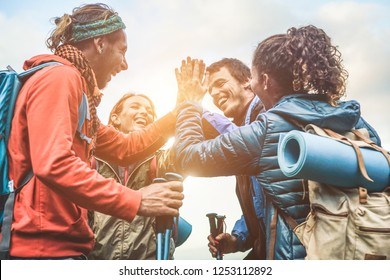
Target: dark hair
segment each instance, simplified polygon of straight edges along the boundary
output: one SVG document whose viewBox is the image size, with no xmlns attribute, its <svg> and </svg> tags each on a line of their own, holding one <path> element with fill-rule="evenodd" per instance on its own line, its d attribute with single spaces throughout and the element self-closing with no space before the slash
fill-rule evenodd
<svg viewBox="0 0 390 280">
<path fill-rule="evenodd" d="M 210 75 L 218 71 L 223 67 L 226 67 L 229 71 L 232 76 L 242 84 L 248 81 L 248 79 L 251 79 L 251 75 L 250 68 L 240 60 L 233 58 L 223 58 L 223 59 L 213 63 L 209 66 L 208 65 L 207 70 L 210 74 Z"/>
<path fill-rule="evenodd" d="M 76 46 L 80 44 L 86 44 L 84 41 L 77 43 L 72 42 L 72 28 L 74 24 L 85 23 L 92 22 L 93 21 L 106 19 L 113 15 L 117 14 L 114 10 L 105 4 L 99 3 L 95 4 L 85 4 L 75 8 L 72 11 L 72 15 L 65 14 L 61 17 L 54 18 L 54 23 L 56 24 L 56 28 L 52 31 L 49 37 L 46 41 L 46 44 L 49 49 L 54 52 L 60 44 L 70 44 Z M 117 36 L 118 32 L 114 32 L 104 36 Z"/>
<path fill-rule="evenodd" d="M 123 95 L 113 107 L 110 113 L 109 118 L 108 124 L 111 125 L 115 127 L 114 123 L 112 122 L 111 118 L 113 114 L 118 114 L 118 115 L 122 112 L 124 103 L 126 102 L 126 100 L 130 98 L 135 96 L 139 96 L 144 98 L 149 101 L 150 104 L 153 112 L 153 121 L 156 120 L 157 117 L 154 104 L 152 100 L 146 95 L 142 94 L 131 93 L 127 93 Z"/>
<path fill-rule="evenodd" d="M 336 46 L 331 45 L 331 40 L 323 30 L 311 25 L 300 28 L 289 28 L 286 34 L 281 34 L 272 36 L 259 43 L 255 51 L 252 63 L 258 74 L 266 73 L 272 76 L 285 95 L 286 94 L 295 92 L 306 93 L 321 94 L 326 96 L 329 103 L 336 106 L 338 100 L 345 94 L 346 88 L 346 81 L 348 77 L 348 73 L 342 64 L 341 54 Z"/>
</svg>

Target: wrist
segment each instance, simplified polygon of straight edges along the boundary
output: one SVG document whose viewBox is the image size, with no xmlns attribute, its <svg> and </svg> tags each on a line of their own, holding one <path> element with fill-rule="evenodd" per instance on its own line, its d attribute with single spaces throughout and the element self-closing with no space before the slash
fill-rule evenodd
<svg viewBox="0 0 390 280">
<path fill-rule="evenodd" d="M 240 236 L 233 233 L 232 235 L 232 239 L 234 242 L 234 252 L 238 252 L 239 251 L 244 252 L 245 250 L 244 251 L 244 246 L 245 240 L 243 240 Z"/>
</svg>

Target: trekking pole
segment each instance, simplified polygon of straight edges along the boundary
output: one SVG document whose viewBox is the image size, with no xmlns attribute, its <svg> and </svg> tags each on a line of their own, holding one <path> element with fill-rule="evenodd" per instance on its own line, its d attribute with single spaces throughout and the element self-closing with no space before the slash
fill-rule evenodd
<svg viewBox="0 0 390 280">
<path fill-rule="evenodd" d="M 223 232 L 223 227 L 225 216 L 223 215 L 219 215 L 215 213 L 209 213 L 205 215 L 209 218 L 210 230 L 210 232 L 213 238 L 215 239 L 219 234 Z M 218 245 L 217 246 L 217 250 L 216 259 L 218 260 L 222 260 L 222 254 L 220 248 L 221 243 Z M 216 221 L 217 219 L 217 223 Z"/>
<path fill-rule="evenodd" d="M 164 217 L 156 217 L 156 259 L 158 260 L 162 260 L 163 258 L 163 251 L 164 241 L 163 237 L 164 231 L 164 225 L 162 219 L 160 219 Z M 167 180 L 163 178 L 155 178 L 153 181 L 153 183 L 160 183 L 167 182 Z"/>
<path fill-rule="evenodd" d="M 225 215 L 218 215 L 216 216 L 217 222 L 217 235 L 218 235 L 224 232 L 224 225 Z M 219 245 L 219 249 L 217 253 L 216 259 L 218 260 L 222 260 L 223 259 L 223 255 L 222 255 L 221 251 L 223 244 L 223 239 Z"/>
<path fill-rule="evenodd" d="M 157 243 L 156 260 L 169 260 L 170 239 L 172 234 L 173 220 L 173 216 L 159 216 L 161 217 L 156 217 L 156 221 L 157 237 L 156 241 Z M 158 182 L 179 181 L 183 181 L 183 177 L 179 174 L 171 172 L 165 173 L 165 178 L 157 178 L 152 181 L 154 182 Z"/>
<path fill-rule="evenodd" d="M 164 260 L 168 260 L 169 258 L 170 240 L 171 240 L 173 224 L 174 224 L 174 217 L 170 216 L 166 216 L 166 224 L 164 248 Z M 183 177 L 179 174 L 171 172 L 167 172 L 165 175 L 166 180 L 169 181 L 178 181 L 182 182 L 183 181 Z"/>
<path fill-rule="evenodd" d="M 210 232 L 214 239 L 217 235 L 217 231 L 216 222 L 215 220 L 217 215 L 216 213 L 209 213 L 205 215 L 209 218 L 210 229 Z"/>
</svg>

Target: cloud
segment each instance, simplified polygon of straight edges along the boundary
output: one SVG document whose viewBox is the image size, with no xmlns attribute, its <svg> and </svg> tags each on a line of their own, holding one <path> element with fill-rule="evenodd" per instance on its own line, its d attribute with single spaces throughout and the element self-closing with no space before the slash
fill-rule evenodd
<svg viewBox="0 0 390 280">
<path fill-rule="evenodd" d="M 20 19 L 26 18 L 27 14 L 24 13 L 10 17 L 0 11 L 0 26 L 2 26 L 1 32 L 0 49 L 0 66 L 3 70 L 9 63 L 16 70 L 21 70 L 21 67 L 25 59 L 42 51 L 46 48 L 44 46 L 45 36 L 48 30 L 43 30 L 39 22 L 30 21 L 28 20 L 24 21 Z M 11 28 L 4 28 L 6 27 L 13 27 Z"/>
<path fill-rule="evenodd" d="M 390 148 L 390 135 L 387 122 L 389 115 L 387 107 L 390 102 L 390 95 L 388 94 L 390 87 L 390 81 L 388 78 L 388 69 L 390 69 L 390 50 L 388 47 L 388 40 L 390 37 L 390 24 L 388 19 L 389 9 L 389 5 L 384 5 L 380 3 L 360 3 L 348 1 L 350 2 L 333 2 L 326 4 L 319 8 L 318 12 L 318 16 L 334 43 L 338 45 L 344 59 L 345 66 L 349 73 L 347 92 L 347 99 L 356 99 L 361 103 L 363 116 L 377 129 L 382 138 L 383 143 L 385 147 Z"/>
</svg>

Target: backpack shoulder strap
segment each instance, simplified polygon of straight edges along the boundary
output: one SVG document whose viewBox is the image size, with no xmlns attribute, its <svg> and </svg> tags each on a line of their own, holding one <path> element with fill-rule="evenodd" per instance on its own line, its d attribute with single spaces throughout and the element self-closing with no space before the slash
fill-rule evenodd
<svg viewBox="0 0 390 280">
<path fill-rule="evenodd" d="M 30 170 L 23 181 L 19 188 L 14 191 L 10 192 L 6 200 L 4 208 L 4 214 L 1 232 L 2 232 L 2 237 L 0 245 L 0 260 L 9 259 L 9 253 L 11 234 L 11 228 L 13 217 L 15 197 L 17 193 L 19 193 L 24 186 L 28 183 L 33 176 L 32 170 Z M 14 190 L 12 181 L 9 181 L 12 185 L 10 189 Z"/>
<path fill-rule="evenodd" d="M 281 209 L 279 209 L 273 202 L 272 204 L 274 208 L 274 215 L 271 221 L 270 226 L 270 231 L 269 244 L 268 255 L 267 259 L 273 260 L 275 256 L 275 252 L 276 236 L 277 230 L 276 232 L 278 217 L 279 215 L 283 217 L 283 218 L 287 223 L 291 229 L 292 231 L 297 225 L 298 227 L 298 224 L 291 216 L 286 213 Z"/>
<path fill-rule="evenodd" d="M 52 65 L 63 65 L 62 63 L 55 61 L 48 61 L 50 62 L 43 63 L 29 69 L 18 74 L 18 78 L 23 82 L 24 82 L 31 76 L 38 71 L 44 68 L 45 67 Z M 10 66 L 6 67 L 13 70 Z"/>
<path fill-rule="evenodd" d="M 93 139 L 89 137 L 82 132 L 82 128 L 85 121 L 85 119 L 91 120 L 90 119 L 90 114 L 89 110 L 88 101 L 87 97 L 85 93 L 82 94 L 82 99 L 79 105 L 78 112 L 79 119 L 78 120 L 78 124 L 77 131 L 81 139 L 85 141 L 86 141 L 89 145 L 92 140 Z"/>
</svg>

